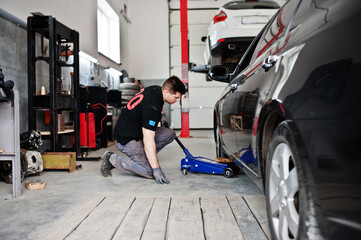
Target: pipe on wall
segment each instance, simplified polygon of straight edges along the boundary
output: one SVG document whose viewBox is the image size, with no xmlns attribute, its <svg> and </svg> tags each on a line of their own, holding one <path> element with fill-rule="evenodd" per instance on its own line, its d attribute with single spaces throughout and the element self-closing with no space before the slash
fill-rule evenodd
<svg viewBox="0 0 361 240">
<path fill-rule="evenodd" d="M 0 16 L 14 23 L 20 27 L 25 28 L 23 29 L 27 29 L 27 23 L 24 21 L 16 17 L 11 14 L 0 8 Z"/>
</svg>

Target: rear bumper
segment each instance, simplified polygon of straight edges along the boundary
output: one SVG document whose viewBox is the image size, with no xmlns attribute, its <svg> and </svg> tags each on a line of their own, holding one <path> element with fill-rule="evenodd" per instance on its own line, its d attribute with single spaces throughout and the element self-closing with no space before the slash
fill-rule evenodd
<svg viewBox="0 0 361 240">
<path fill-rule="evenodd" d="M 237 46 L 240 45 L 242 45 L 246 43 L 250 44 L 249 43 L 255 38 L 253 37 L 234 37 L 230 38 L 226 38 L 222 41 L 221 42 L 217 42 L 211 49 L 211 55 L 219 53 L 223 47 L 228 46 L 231 44 L 233 44 Z"/>
</svg>

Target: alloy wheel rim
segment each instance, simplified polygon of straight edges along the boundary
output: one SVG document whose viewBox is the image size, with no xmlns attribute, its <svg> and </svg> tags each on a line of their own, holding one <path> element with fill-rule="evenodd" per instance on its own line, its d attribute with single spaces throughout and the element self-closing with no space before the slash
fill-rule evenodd
<svg viewBox="0 0 361 240">
<path fill-rule="evenodd" d="M 297 239 L 299 220 L 298 198 L 299 188 L 297 171 L 294 160 L 290 147 L 286 143 L 281 143 L 276 147 L 271 160 L 270 179 L 268 187 L 269 189 L 268 199 L 270 207 L 270 211 L 272 218 L 271 224 L 272 224 L 278 239 Z"/>
</svg>

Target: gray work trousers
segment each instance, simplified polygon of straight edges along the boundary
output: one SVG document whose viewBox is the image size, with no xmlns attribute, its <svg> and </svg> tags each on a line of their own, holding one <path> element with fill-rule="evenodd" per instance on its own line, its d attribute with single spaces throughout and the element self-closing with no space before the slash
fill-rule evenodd
<svg viewBox="0 0 361 240">
<path fill-rule="evenodd" d="M 112 154 L 109 160 L 114 167 L 119 169 L 124 172 L 131 172 L 147 178 L 153 178 L 153 172 L 151 167 L 149 163 L 144 149 L 143 140 L 135 141 L 137 140 L 133 140 L 124 145 L 119 144 L 121 143 L 116 143 L 117 148 L 128 157 L 120 156 L 116 154 Z M 162 127 L 158 127 L 155 132 L 155 137 L 156 149 L 157 153 L 164 147 L 170 143 L 174 140 L 176 136 L 175 132 L 171 129 Z"/>
</svg>

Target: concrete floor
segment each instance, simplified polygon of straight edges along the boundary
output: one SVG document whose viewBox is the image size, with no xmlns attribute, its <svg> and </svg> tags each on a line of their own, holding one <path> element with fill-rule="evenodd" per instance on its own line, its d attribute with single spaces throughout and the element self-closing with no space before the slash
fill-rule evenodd
<svg viewBox="0 0 361 240">
<path fill-rule="evenodd" d="M 78 161 L 77 164 L 82 164 L 82 169 L 71 173 L 65 170 L 46 170 L 39 176 L 29 176 L 24 180 L 40 180 L 46 183 L 45 189 L 30 191 L 26 189 L 22 182 L 22 196 L 17 200 L 12 200 L 12 186 L 0 181 L 0 239 L 41 239 L 39 234 L 43 232 L 51 223 L 58 220 L 82 207 L 90 199 L 96 197 L 167 197 L 201 197 L 224 196 L 241 197 L 247 195 L 263 195 L 257 187 L 246 175 L 242 174 L 229 178 L 218 175 L 191 173 L 184 176 L 180 170 L 180 160 L 184 157 L 184 153 L 175 141 L 162 150 L 158 155 L 161 166 L 166 176 L 171 183 L 167 185 L 160 185 L 151 179 L 147 179 L 131 174 L 122 174 L 116 169 L 112 170 L 113 177 L 105 178 L 99 173 L 100 161 Z M 213 138 L 213 132 L 209 130 L 190 131 L 192 138 L 186 139 L 180 139 L 183 143 L 194 156 L 215 157 L 215 148 Z M 89 157 L 101 156 L 106 149 L 102 149 L 90 153 Z M 107 149 L 118 151 L 114 145 Z"/>
</svg>

